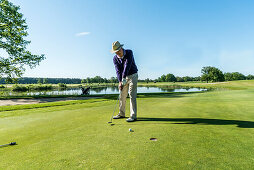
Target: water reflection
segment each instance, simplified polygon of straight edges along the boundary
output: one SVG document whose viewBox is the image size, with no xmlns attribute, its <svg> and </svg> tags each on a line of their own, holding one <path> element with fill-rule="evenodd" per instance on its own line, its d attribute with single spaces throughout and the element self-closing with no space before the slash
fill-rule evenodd
<svg viewBox="0 0 254 170">
<path fill-rule="evenodd" d="M 82 92 L 81 88 L 69 88 L 67 89 L 62 89 L 47 91 L 40 91 L 20 92 L 12 92 L 8 91 L 4 92 L 2 91 L 0 95 L 3 96 L 15 96 L 26 95 L 30 96 L 45 95 L 80 95 L 83 93 Z M 162 87 L 138 87 L 137 89 L 138 93 L 146 93 L 173 92 L 192 92 L 201 91 L 205 91 L 208 89 L 196 88 L 176 88 L 170 87 L 172 88 Z M 94 94 L 118 94 L 119 92 L 118 87 L 112 86 L 111 87 L 107 87 L 91 88 L 89 92 L 89 94 L 93 95 Z"/>
<path fill-rule="evenodd" d="M 137 91 L 139 92 L 137 93 L 145 93 L 164 92 L 187 92 L 202 91 L 206 91 L 206 89 L 196 88 L 181 88 L 177 89 L 169 88 L 149 87 L 138 87 Z M 118 87 L 102 87 L 98 88 L 91 88 L 89 94 L 118 94 L 119 92 Z M 68 89 L 61 91 L 58 90 L 54 91 L 46 92 L 47 95 L 78 95 L 82 94 L 82 93 L 81 89 L 77 88 L 73 88 L 75 89 Z M 31 94 L 29 95 L 42 95 L 46 93 L 44 92 L 45 93 L 37 92 L 36 93 L 38 94 L 33 94 L 34 92 L 30 92 Z"/>
</svg>

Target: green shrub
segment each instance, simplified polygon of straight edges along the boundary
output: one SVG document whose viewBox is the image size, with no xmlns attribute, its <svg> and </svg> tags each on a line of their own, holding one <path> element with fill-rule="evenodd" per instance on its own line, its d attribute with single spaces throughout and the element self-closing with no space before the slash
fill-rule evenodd
<svg viewBox="0 0 254 170">
<path fill-rule="evenodd" d="M 12 87 L 12 91 L 20 92 L 24 92 L 29 90 L 29 89 L 27 86 L 23 86 L 15 85 L 13 86 Z"/>
<path fill-rule="evenodd" d="M 40 90 L 52 90 L 53 89 L 52 85 L 41 85 L 40 87 L 39 85 L 37 89 Z"/>
<path fill-rule="evenodd" d="M 59 88 L 67 88 L 67 85 L 62 83 L 58 83 Z"/>
<path fill-rule="evenodd" d="M 53 88 L 53 86 L 51 85 L 30 85 L 28 86 L 29 90 L 35 90 L 39 91 L 48 90 L 52 90 Z"/>
<path fill-rule="evenodd" d="M 5 86 L 1 85 L 0 84 L 0 88 L 5 88 Z"/>
</svg>

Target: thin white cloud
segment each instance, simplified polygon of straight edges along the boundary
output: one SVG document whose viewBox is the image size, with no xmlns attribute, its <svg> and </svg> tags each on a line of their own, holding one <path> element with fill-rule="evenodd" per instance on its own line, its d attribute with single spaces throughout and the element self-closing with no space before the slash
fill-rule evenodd
<svg viewBox="0 0 254 170">
<path fill-rule="evenodd" d="M 79 36 L 77 37 L 82 36 L 89 35 L 91 33 L 89 32 L 79 32 L 81 33 L 77 33 L 76 36 Z"/>
</svg>

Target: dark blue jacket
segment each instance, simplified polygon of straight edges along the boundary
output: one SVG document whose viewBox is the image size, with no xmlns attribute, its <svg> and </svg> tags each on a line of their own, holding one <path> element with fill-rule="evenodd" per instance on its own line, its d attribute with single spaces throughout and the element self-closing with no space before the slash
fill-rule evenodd
<svg viewBox="0 0 254 170">
<path fill-rule="evenodd" d="M 122 58 L 118 58 L 116 54 L 113 58 L 113 62 L 115 66 L 117 77 L 119 82 L 122 81 L 123 78 L 127 78 L 125 77 L 134 74 L 135 72 L 136 74 L 138 70 L 134 59 L 132 50 L 123 49 L 124 51 L 124 57 Z"/>
</svg>

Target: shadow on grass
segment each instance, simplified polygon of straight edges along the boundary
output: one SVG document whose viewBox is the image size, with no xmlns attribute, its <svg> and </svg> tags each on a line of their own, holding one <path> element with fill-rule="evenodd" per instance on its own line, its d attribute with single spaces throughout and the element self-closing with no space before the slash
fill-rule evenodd
<svg viewBox="0 0 254 170">
<path fill-rule="evenodd" d="M 136 121 L 147 121 L 164 122 L 180 122 L 178 123 L 171 123 L 174 124 L 193 124 L 210 125 L 237 125 L 237 127 L 242 128 L 254 128 L 254 122 L 249 121 L 231 120 L 216 119 L 212 119 L 194 118 L 149 118 L 141 117 Z"/>
</svg>

